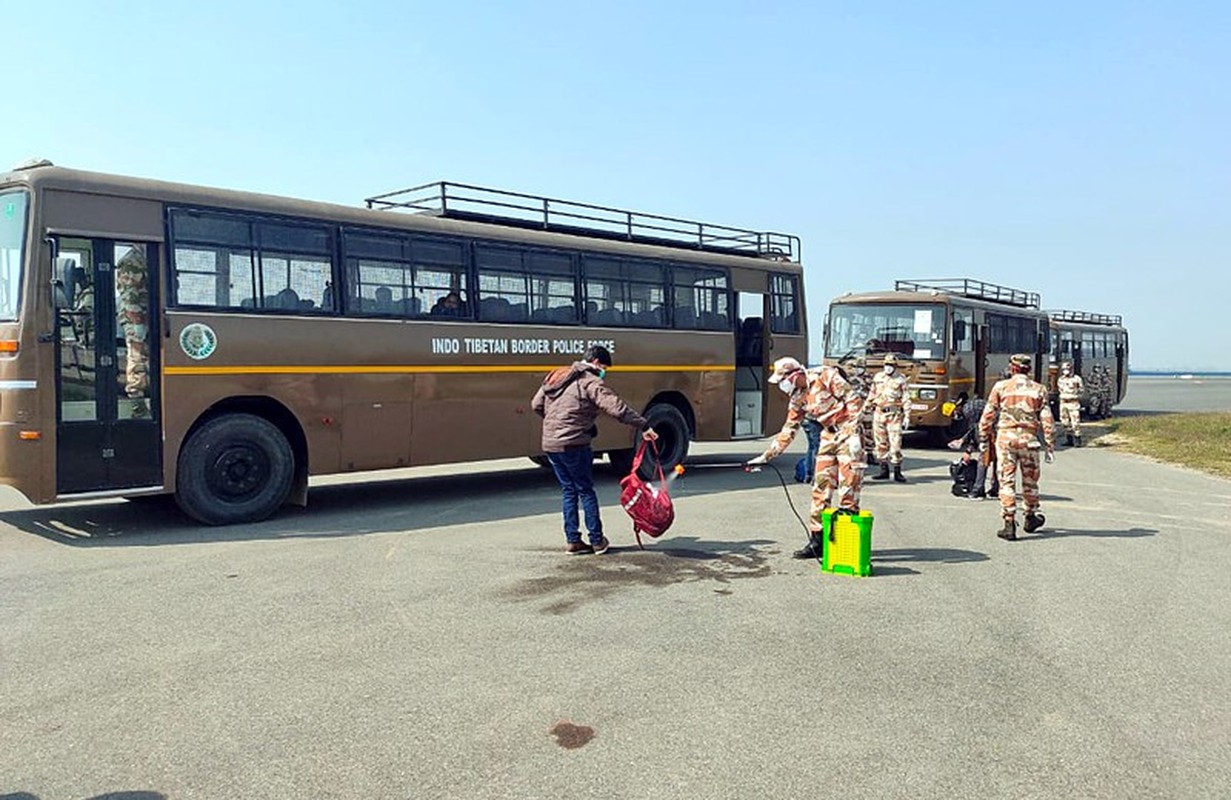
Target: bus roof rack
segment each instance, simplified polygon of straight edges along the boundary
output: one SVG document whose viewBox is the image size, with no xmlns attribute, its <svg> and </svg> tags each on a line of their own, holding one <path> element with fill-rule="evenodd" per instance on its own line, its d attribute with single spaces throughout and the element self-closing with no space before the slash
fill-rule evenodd
<svg viewBox="0 0 1231 800">
<path fill-rule="evenodd" d="M 713 252 L 800 263 L 800 240 L 797 236 L 773 232 L 762 232 L 551 198 L 444 181 L 440 181 L 365 198 L 367 209 L 406 210 L 454 219 Z"/>
<path fill-rule="evenodd" d="M 1111 315 L 1080 311 L 1066 310 L 1051 310 L 1047 312 L 1050 318 L 1057 321 L 1075 322 L 1113 326 L 1122 326 L 1122 315 Z"/>
<path fill-rule="evenodd" d="M 938 292 L 1027 308 L 1040 309 L 1040 294 L 967 278 L 943 278 L 939 279 L 895 280 L 895 291 Z"/>
</svg>

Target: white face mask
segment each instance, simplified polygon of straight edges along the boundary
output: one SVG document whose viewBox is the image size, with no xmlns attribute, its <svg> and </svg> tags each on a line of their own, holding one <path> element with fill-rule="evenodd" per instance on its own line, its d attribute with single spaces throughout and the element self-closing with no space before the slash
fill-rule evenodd
<svg viewBox="0 0 1231 800">
<path fill-rule="evenodd" d="M 777 384 L 779 389 L 785 394 L 790 395 L 794 393 L 794 383 L 793 379 L 783 379 Z"/>
<path fill-rule="evenodd" d="M 893 374 L 896 368 L 892 365 L 887 365 L 883 367 L 886 374 Z"/>
</svg>

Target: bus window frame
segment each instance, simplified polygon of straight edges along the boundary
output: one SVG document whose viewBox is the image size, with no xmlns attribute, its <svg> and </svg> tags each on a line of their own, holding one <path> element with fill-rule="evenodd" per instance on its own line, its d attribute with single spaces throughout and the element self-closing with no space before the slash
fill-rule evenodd
<svg viewBox="0 0 1231 800">
<path fill-rule="evenodd" d="M 165 203 L 164 208 L 164 226 L 168 252 L 166 259 L 169 283 L 165 303 L 169 310 L 211 311 L 221 313 L 330 316 L 339 316 L 343 313 L 338 295 L 340 265 L 339 260 L 341 225 L 311 218 L 191 205 Z M 233 253 L 240 251 L 234 243 L 205 241 L 177 235 L 175 221 L 177 213 L 206 215 L 243 222 L 247 226 L 249 234 L 249 263 L 252 270 L 253 306 L 225 306 L 182 302 L 180 298 L 178 255 L 180 248 L 219 251 L 224 248 Z M 263 259 L 266 255 L 272 258 L 286 258 L 289 271 L 291 259 L 285 257 L 297 255 L 315 258 L 327 258 L 329 263 L 328 279 L 324 289 L 335 288 L 330 309 L 322 305 L 289 309 L 264 304 L 269 297 L 265 290 Z M 262 224 L 320 230 L 325 236 L 328 253 L 301 251 L 290 248 L 271 249 L 267 254 L 262 244 Z M 220 273 L 214 271 L 215 281 Z"/>
</svg>

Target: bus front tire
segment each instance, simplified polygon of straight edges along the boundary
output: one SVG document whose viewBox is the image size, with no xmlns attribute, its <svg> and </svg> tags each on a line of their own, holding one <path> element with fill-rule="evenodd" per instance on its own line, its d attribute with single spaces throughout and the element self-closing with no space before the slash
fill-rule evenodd
<svg viewBox="0 0 1231 800">
<path fill-rule="evenodd" d="M 187 515 L 200 522 L 211 525 L 223 525 L 263 520 L 276 511 L 288 497 L 295 473 L 293 449 L 279 428 L 264 418 L 249 414 L 229 414 L 209 420 L 193 433 L 181 450 L 178 460 L 176 502 Z"/>
<path fill-rule="evenodd" d="M 651 407 L 646 414 L 647 423 L 658 435 L 658 439 L 647 448 L 638 474 L 645 480 L 657 479 L 656 463 L 660 463 L 664 472 L 669 473 L 687 457 L 690 441 L 689 427 L 683 414 L 674 406 L 660 403 Z M 635 451 L 619 451 L 628 453 L 626 464 L 617 464 L 614 454 L 610 455 L 612 463 L 624 473 L 631 471 L 632 456 Z"/>
</svg>

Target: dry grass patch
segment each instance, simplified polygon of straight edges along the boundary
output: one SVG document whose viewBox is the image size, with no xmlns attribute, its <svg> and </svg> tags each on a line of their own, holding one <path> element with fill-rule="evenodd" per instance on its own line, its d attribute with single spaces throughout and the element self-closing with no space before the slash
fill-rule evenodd
<svg viewBox="0 0 1231 800">
<path fill-rule="evenodd" d="M 1180 413 L 1114 418 L 1107 423 L 1108 433 L 1099 438 L 1098 444 L 1108 445 L 1168 462 L 1180 464 L 1231 479 L 1231 412 L 1210 412 L 1206 413 Z"/>
</svg>

